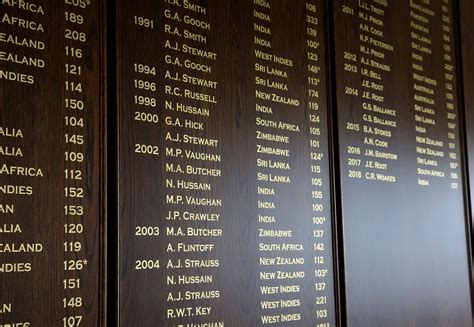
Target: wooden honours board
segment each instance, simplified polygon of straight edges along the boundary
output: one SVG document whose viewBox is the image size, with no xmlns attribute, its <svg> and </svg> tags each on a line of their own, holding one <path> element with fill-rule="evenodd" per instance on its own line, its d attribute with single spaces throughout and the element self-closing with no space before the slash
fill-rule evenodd
<svg viewBox="0 0 474 327">
<path fill-rule="evenodd" d="M 454 30 L 453 1 L 446 0 L 426 1 L 340 1 L 334 1 L 335 55 L 337 94 L 337 119 L 339 135 L 340 178 L 343 220 L 347 322 L 349 326 L 472 326 L 469 278 L 469 263 L 467 242 L 460 130 L 460 112 L 459 108 Z"/>
<path fill-rule="evenodd" d="M 118 80 L 120 208 L 119 225 L 119 326 L 322 326 L 334 326 L 336 322 L 332 241 L 332 219 L 328 145 L 328 121 L 324 5 L 322 1 L 135 1 L 118 1 L 117 19 L 118 33 Z"/>
<path fill-rule="evenodd" d="M 277 0 L 0 0 L 0 327 L 56 326 L 71 327 L 107 326 L 234 327 L 261 326 L 367 327 L 378 326 L 472 326 L 471 235 L 473 160 L 472 69 L 472 5 L 470 0 Z"/>
<path fill-rule="evenodd" d="M 0 1 L 0 318 L 0 326 L 99 326 L 100 320 L 103 277 L 101 271 L 103 247 L 102 231 L 104 202 L 101 196 L 103 187 L 101 168 L 105 158 L 102 143 L 104 109 L 102 105 L 103 57 L 103 35 L 102 2 L 95 0 L 33 1 L 7 1 Z"/>
</svg>

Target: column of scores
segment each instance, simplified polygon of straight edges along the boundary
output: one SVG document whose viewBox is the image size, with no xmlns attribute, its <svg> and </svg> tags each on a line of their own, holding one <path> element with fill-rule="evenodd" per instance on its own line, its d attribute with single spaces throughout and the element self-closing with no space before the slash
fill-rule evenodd
<svg viewBox="0 0 474 327">
<path fill-rule="evenodd" d="M 101 17 L 103 3 L 95 0 L 33 1 L 8 1 L 0 2 L 0 239 L 0 326 L 99 326 L 100 320 L 102 238 L 101 234 L 103 205 L 102 199 L 102 123 L 103 107 L 101 102 L 103 22 Z"/>
<path fill-rule="evenodd" d="M 321 327 L 336 326 L 328 144 L 324 3 L 320 1 L 298 1 L 294 4 L 265 1 L 187 1 L 169 0 L 136 2 L 118 1 L 118 70 L 120 194 L 119 320 L 123 326 L 214 326 L 313 325 Z"/>
</svg>

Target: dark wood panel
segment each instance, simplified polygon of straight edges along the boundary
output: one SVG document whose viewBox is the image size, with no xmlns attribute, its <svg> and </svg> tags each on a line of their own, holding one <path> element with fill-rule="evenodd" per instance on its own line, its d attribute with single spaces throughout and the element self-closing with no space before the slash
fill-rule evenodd
<svg viewBox="0 0 474 327">
<path fill-rule="evenodd" d="M 3 1 L 0 5 L 0 193 L 0 326 L 99 326 L 101 319 L 102 252 L 103 240 L 101 235 L 103 219 L 102 175 L 103 147 L 102 138 L 104 109 L 102 103 L 103 50 L 105 22 L 103 18 L 102 1 L 75 0 L 55 1 L 42 0 L 33 2 Z"/>
<path fill-rule="evenodd" d="M 472 218 L 472 198 L 474 182 L 474 69 L 471 64 L 471 59 L 474 54 L 474 26 L 472 19 L 474 12 L 474 2 L 461 0 L 459 5 L 460 17 L 460 24 L 461 28 L 460 33 L 460 40 L 462 48 L 462 66 L 464 110 L 466 133 L 466 142 L 468 162 L 469 180 L 471 199 L 471 220 Z M 471 229 L 472 227 L 472 219 L 471 221 Z"/>
<path fill-rule="evenodd" d="M 349 326 L 472 326 L 469 272 L 462 179 L 460 135 L 452 1 L 361 1 L 339 0 L 334 2 L 337 109 L 344 241 L 347 321 Z"/>
<path fill-rule="evenodd" d="M 119 226 L 120 310 L 120 326 L 259 326 L 268 324 L 286 326 L 334 326 L 336 321 L 333 270 L 326 87 L 325 10 L 323 1 L 150 1 L 118 1 L 118 80 L 120 208 Z M 136 234 L 139 227 L 147 227 L 152 235 L 142 236 Z"/>
</svg>

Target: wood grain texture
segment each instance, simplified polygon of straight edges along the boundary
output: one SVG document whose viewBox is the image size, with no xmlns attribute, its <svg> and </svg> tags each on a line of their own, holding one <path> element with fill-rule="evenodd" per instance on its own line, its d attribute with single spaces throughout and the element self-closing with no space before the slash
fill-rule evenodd
<svg viewBox="0 0 474 327">
<path fill-rule="evenodd" d="M 465 209 L 462 186 L 460 125 L 456 77 L 453 14 L 451 1 L 433 1 L 426 3 L 419 1 L 334 1 L 336 57 L 337 106 L 344 242 L 347 326 L 472 326 L 469 265 L 466 236 Z"/>
<path fill-rule="evenodd" d="M 334 298 L 332 258 L 327 115 L 323 7 L 322 1 L 261 1 L 272 8 L 256 5 L 251 1 L 192 1 L 205 9 L 205 13 L 187 10 L 184 1 L 144 1 L 139 4 L 127 1 L 118 1 L 119 51 L 118 59 L 120 159 L 120 326 L 201 326 L 205 323 L 230 326 L 262 326 L 265 320 L 277 319 L 280 326 L 328 324 L 334 326 L 336 320 Z M 298 100 L 299 105 L 293 106 L 257 98 L 257 90 Z M 222 199 L 222 206 L 212 207 L 187 205 L 186 196 Z M 218 268 L 192 268 L 178 267 L 178 258 L 184 266 L 186 260 L 219 260 Z M 222 237 L 193 237 L 188 234 L 187 228 L 222 229 Z M 213 244 L 213 251 L 186 253 L 177 249 L 180 242 L 186 244 Z M 218 169 L 223 177 L 214 177 L 186 174 L 187 166 Z M 134 237 L 136 226 L 155 226 L 161 228 L 159 237 Z M 185 144 L 184 134 L 218 141 L 218 147 Z M 185 190 L 178 187 L 178 180 L 209 183 L 211 190 Z M 159 156 L 134 154 L 134 144 L 158 145 Z M 219 291 L 217 298 L 187 300 L 179 298 L 189 292 Z M 299 131 L 257 125 L 257 118 L 299 126 Z M 185 212 L 220 215 L 218 221 L 186 221 Z M 157 114 L 160 122 L 154 124 L 134 121 L 135 111 Z M 179 276 L 211 276 L 211 283 L 179 284 Z M 289 157 L 257 153 L 258 145 L 289 150 Z M 217 104 L 194 100 L 185 96 L 185 89 L 215 97 Z M 143 271 L 135 269 L 136 260 L 160 260 L 160 268 Z M 177 102 L 197 108 L 209 109 L 209 116 L 180 112 L 176 106 Z M 185 150 L 221 156 L 217 162 L 187 158 Z M 186 84 L 184 74 L 217 83 L 216 88 Z M 184 52 L 184 45 L 215 53 L 216 59 L 207 59 Z M 134 105 L 134 94 L 157 98 L 157 107 Z M 299 258 L 300 264 L 266 264 L 259 260 L 278 257 Z M 265 273 L 304 272 L 304 278 L 267 279 Z M 133 83 L 138 77 L 156 83 L 156 91 L 137 90 Z M 291 231 L 291 237 L 259 237 L 259 229 Z M 258 180 L 258 174 L 288 176 L 292 183 L 280 183 Z M 280 90 L 256 84 L 256 76 L 286 85 L 289 90 Z M 156 67 L 156 75 L 137 74 L 134 70 L 134 62 Z M 258 160 L 287 163 L 290 169 L 258 167 Z M 186 15 L 212 24 L 209 31 L 185 22 Z M 186 67 L 186 60 L 208 65 L 212 72 L 204 73 Z M 153 20 L 154 29 L 134 25 L 134 15 Z M 313 27 L 318 32 L 309 39 L 317 56 L 309 60 L 307 27 Z M 289 139 L 279 142 L 258 139 L 257 131 Z M 285 244 L 296 245 L 294 250 L 263 250 L 273 244 L 281 248 Z M 184 126 L 186 119 L 203 124 L 203 129 L 189 129 Z M 185 37 L 185 30 L 205 36 L 205 42 Z M 258 200 L 273 203 L 276 209 L 258 209 Z M 275 286 L 278 292 L 272 294 L 262 294 L 262 287 Z M 308 96 L 310 74 L 315 77 L 312 97 Z M 259 223 L 259 215 L 273 217 L 275 222 Z M 256 45 L 255 36 L 270 43 L 272 47 Z M 269 195 L 258 194 L 258 185 L 272 190 Z M 296 300 L 294 306 L 282 308 L 282 300 Z M 268 74 L 267 67 L 284 73 L 284 77 Z M 270 56 L 268 60 L 257 57 L 255 50 L 260 50 Z M 282 293 L 279 286 L 295 286 L 292 292 Z M 197 310 L 202 307 L 211 307 L 211 313 L 203 315 Z M 254 23 L 266 27 L 268 32 L 256 32 Z M 254 17 L 255 11 L 263 13 L 270 21 Z M 168 195 L 183 196 L 182 203 L 175 199 L 166 200 Z M 273 55 L 285 60 L 286 64 L 275 63 Z M 314 17 L 314 26 L 306 22 L 307 15 Z M 256 72 L 256 63 L 265 68 L 263 72 Z M 315 75 L 309 73 L 309 64 L 314 64 Z M 265 308 L 273 300 L 279 307 Z M 312 126 L 314 142 L 311 148 L 310 133 Z M 310 4 L 315 11 L 307 12 L 306 3 Z M 178 227 L 183 228 L 183 236 L 176 233 Z M 165 151 L 178 148 L 180 153 Z M 171 63 L 166 63 L 167 55 L 171 56 Z M 166 218 L 176 213 L 176 219 Z M 314 230 L 321 230 L 316 238 Z M 268 107 L 257 109 L 257 104 Z M 315 260 L 325 261 L 318 265 Z"/>
<path fill-rule="evenodd" d="M 105 201 L 104 194 L 103 167 L 106 149 L 103 141 L 105 117 L 103 84 L 105 73 L 103 47 L 105 43 L 104 1 L 95 1 L 91 3 L 66 1 L 40 1 L 23 8 L 16 2 L 4 1 L 0 6 L 3 20 L 0 26 L 2 55 L 10 56 L 0 62 L 0 126 L 2 130 L 0 137 L 2 172 L 0 176 L 0 203 L 3 209 L 12 205 L 13 213 L 2 211 L 0 221 L 2 252 L 0 256 L 0 308 L 0 324 L 7 326 L 23 323 L 29 326 L 72 326 L 80 320 L 80 326 L 100 326 L 103 318 L 102 303 L 104 274 L 102 261 L 104 246 L 103 230 Z M 37 244 L 39 252 L 8 252 L 7 245 L 18 248 L 22 245 Z M 65 269 L 65 261 L 88 260 L 83 268 Z M 82 206 L 83 215 L 65 214 L 65 205 Z M 82 224 L 82 233 L 65 233 L 65 224 Z M 66 126 L 66 116 L 82 119 L 85 126 Z M 65 82 L 80 83 L 82 92 L 65 90 Z M 66 104 L 66 99 L 82 100 L 83 105 L 74 109 Z M 74 57 L 66 55 L 66 46 L 81 50 Z M 80 171 L 74 179 L 66 178 L 65 169 Z M 31 187 L 31 194 L 22 195 L 18 187 Z M 74 251 L 65 251 L 65 242 L 74 242 Z M 64 287 L 64 279 L 74 280 L 74 287 Z M 20 149 L 16 156 L 6 154 L 6 149 Z M 31 267 L 22 272 L 17 263 L 24 263 Z M 66 162 L 66 152 L 75 152 L 75 158 L 69 156 Z M 78 136 L 75 143 L 65 134 Z M 19 18 L 27 21 L 27 29 L 19 22 Z M 77 34 L 73 35 L 72 30 L 84 35 L 83 41 L 74 38 L 83 38 Z M 23 136 L 10 137 L 14 130 Z M 70 324 L 64 324 L 63 318 L 70 319 Z M 8 272 L 13 265 L 18 272 Z M 22 171 L 13 167 L 26 167 Z M 16 233 L 11 233 L 12 229 L 19 228 Z M 7 190 L 12 187 L 17 189 L 12 192 Z M 22 62 L 23 58 L 33 58 Z"/>
<path fill-rule="evenodd" d="M 466 143 L 468 162 L 469 181 L 471 198 L 471 236 L 472 234 L 472 193 L 473 195 L 472 187 L 474 180 L 473 167 L 474 169 L 474 127 L 474 109 L 473 105 L 474 77 L 474 70 L 471 64 L 471 59 L 474 54 L 474 25 L 471 18 L 474 13 L 474 6 L 473 2 L 461 0 L 459 3 L 460 23 L 460 34 L 459 38 L 461 46 L 463 88 L 462 92 L 463 92 L 466 138 Z"/>
</svg>

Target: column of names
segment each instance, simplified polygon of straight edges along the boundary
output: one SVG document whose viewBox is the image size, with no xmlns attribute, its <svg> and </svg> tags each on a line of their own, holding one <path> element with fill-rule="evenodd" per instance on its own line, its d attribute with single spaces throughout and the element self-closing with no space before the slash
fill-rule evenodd
<svg viewBox="0 0 474 327">
<path fill-rule="evenodd" d="M 166 189 L 166 205 L 168 209 L 166 228 L 167 245 L 166 250 L 166 274 L 168 289 L 166 312 L 166 318 L 180 326 L 188 326 L 192 322 L 201 321 L 219 326 L 225 323 L 214 312 L 222 291 L 215 281 L 221 267 L 221 259 L 218 254 L 218 247 L 224 235 L 222 224 L 222 208 L 224 204 L 219 189 L 219 185 L 224 177 L 221 168 L 222 157 L 220 153 L 221 144 L 219 138 L 212 133 L 211 121 L 218 106 L 217 92 L 219 87 L 215 72 L 219 55 L 209 45 L 214 35 L 207 8 L 187 1 L 166 1 L 168 5 L 164 8 L 166 39 L 164 45 L 164 59 L 166 64 L 164 73 L 165 113 L 164 142 L 166 149 L 165 167 Z"/>
</svg>

